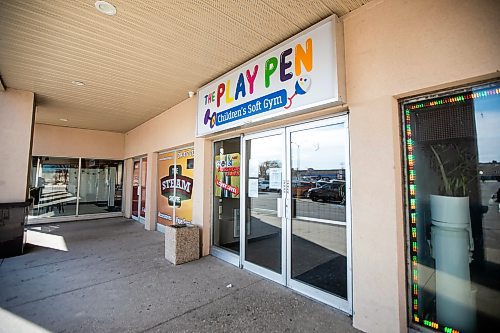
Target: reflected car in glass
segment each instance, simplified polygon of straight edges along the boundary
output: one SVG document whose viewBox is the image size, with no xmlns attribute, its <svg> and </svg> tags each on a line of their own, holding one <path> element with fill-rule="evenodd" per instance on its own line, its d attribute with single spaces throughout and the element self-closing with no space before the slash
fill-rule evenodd
<svg viewBox="0 0 500 333">
<path fill-rule="evenodd" d="M 258 185 L 258 190 L 261 191 L 269 191 L 269 181 L 267 180 L 259 180 Z"/>
<path fill-rule="evenodd" d="M 345 182 L 343 181 L 335 180 L 316 188 L 312 188 L 308 190 L 308 197 L 313 201 L 317 201 L 321 200 L 325 202 L 330 202 L 342 204 L 345 204 Z"/>
<path fill-rule="evenodd" d="M 309 189 L 316 187 L 314 182 L 304 181 L 292 181 L 292 191 L 294 195 L 294 197 L 298 198 L 302 198 L 303 197 L 307 198 L 309 194 Z"/>
</svg>

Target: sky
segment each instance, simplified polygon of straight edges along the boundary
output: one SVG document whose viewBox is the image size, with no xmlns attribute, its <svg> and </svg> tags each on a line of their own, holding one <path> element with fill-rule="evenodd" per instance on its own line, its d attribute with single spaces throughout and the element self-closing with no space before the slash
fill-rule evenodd
<svg viewBox="0 0 500 333">
<path fill-rule="evenodd" d="M 475 117 L 477 134 L 477 138 L 479 154 L 479 163 L 485 163 L 490 162 L 493 160 L 500 162 L 500 95 L 494 95 L 486 98 L 479 98 L 474 100 Z"/>
<path fill-rule="evenodd" d="M 317 170 L 328 170 L 345 168 L 346 164 L 347 133 L 342 123 L 341 125 L 331 125 L 323 127 L 299 131 L 291 133 L 291 155 L 292 163 L 291 167 L 295 169 L 299 167 L 301 171 L 310 168 Z M 252 158 L 257 157 L 261 161 L 281 159 L 282 153 L 285 147 L 285 141 L 279 136 L 276 136 L 252 140 Z"/>
</svg>

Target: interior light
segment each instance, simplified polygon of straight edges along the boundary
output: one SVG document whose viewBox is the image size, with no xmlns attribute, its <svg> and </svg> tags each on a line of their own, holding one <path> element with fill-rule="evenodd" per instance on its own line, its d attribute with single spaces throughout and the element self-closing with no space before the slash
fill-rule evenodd
<svg viewBox="0 0 500 333">
<path fill-rule="evenodd" d="M 72 81 L 71 83 L 77 86 L 84 86 L 85 84 L 84 82 L 80 81 Z"/>
<path fill-rule="evenodd" d="M 64 118 L 60 118 L 59 120 L 64 122 L 68 122 L 68 119 Z"/>
<path fill-rule="evenodd" d="M 115 6 L 114 6 L 110 3 L 106 1 L 96 1 L 95 4 L 96 9 L 100 12 L 106 15 L 112 16 L 116 15 L 117 11 Z"/>
</svg>

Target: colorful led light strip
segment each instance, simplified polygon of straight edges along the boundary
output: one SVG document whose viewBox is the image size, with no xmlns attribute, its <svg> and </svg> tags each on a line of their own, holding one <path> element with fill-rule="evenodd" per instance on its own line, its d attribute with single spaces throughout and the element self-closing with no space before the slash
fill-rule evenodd
<svg viewBox="0 0 500 333">
<path fill-rule="evenodd" d="M 410 104 L 407 107 L 408 110 L 412 110 L 439 105 L 443 105 L 453 103 L 461 103 L 473 99 L 478 99 L 500 94 L 500 88 L 492 88 L 474 92 L 464 93 L 464 94 L 432 100 L 426 101 Z M 409 123 L 407 121 L 406 126 L 406 131 L 410 127 Z M 406 117 L 406 120 L 409 121 L 409 117 Z M 411 129 L 408 130 L 411 132 Z"/>
<path fill-rule="evenodd" d="M 483 98 L 495 95 L 500 95 L 500 86 L 494 88 L 486 89 L 475 92 L 471 92 L 458 95 L 409 104 L 406 106 L 404 115 L 405 123 L 404 130 L 406 137 L 406 145 L 407 175 L 409 194 L 410 239 L 411 271 L 412 318 L 415 323 L 421 323 L 421 319 L 418 315 L 418 297 L 419 293 L 418 282 L 418 257 L 417 219 L 416 209 L 417 205 L 416 193 L 417 195 L 415 166 L 414 145 L 411 124 L 411 111 L 423 108 L 454 103 L 462 103 L 469 100 Z M 461 333 L 457 330 L 449 327 L 440 327 L 439 324 L 430 320 L 422 320 L 423 325 L 431 328 L 435 330 L 440 330 L 445 333 Z"/>
<path fill-rule="evenodd" d="M 412 303 L 413 321 L 419 324 L 420 320 L 418 316 L 418 281 L 417 240 L 416 215 L 416 189 L 415 182 L 416 174 L 414 168 L 414 157 L 413 152 L 414 150 L 412 136 L 412 131 L 410 123 L 411 117 L 410 109 L 408 107 L 405 111 L 405 124 L 406 146 L 408 173 L 410 213 L 411 231 L 410 237 L 411 243 L 411 271 L 412 281 L 411 285 Z"/>
</svg>

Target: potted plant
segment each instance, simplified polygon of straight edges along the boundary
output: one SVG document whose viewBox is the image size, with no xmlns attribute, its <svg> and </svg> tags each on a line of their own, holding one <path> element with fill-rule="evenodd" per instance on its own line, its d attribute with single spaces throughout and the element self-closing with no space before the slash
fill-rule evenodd
<svg viewBox="0 0 500 333">
<path fill-rule="evenodd" d="M 440 176 L 439 195 L 430 194 L 430 204 L 432 225 L 431 230 L 432 255 L 435 259 L 436 279 L 436 315 L 439 322 L 445 325 L 453 324 L 463 332 L 474 331 L 476 319 L 475 294 L 472 290 L 470 280 L 470 270 L 469 266 L 474 248 L 471 227 L 469 205 L 469 194 L 472 184 L 477 178 L 477 159 L 475 153 L 471 152 L 471 147 L 464 142 L 456 142 L 432 144 L 428 147 L 432 153 L 431 166 Z"/>
<path fill-rule="evenodd" d="M 431 165 L 437 172 L 441 178 L 441 182 L 438 190 L 439 195 L 430 195 L 431 214 L 432 220 L 442 227 L 461 227 L 457 225 L 468 225 L 470 229 L 469 199 L 468 195 L 470 186 L 477 178 L 476 165 L 476 158 L 475 154 L 470 152 L 463 144 L 455 143 L 447 143 L 431 144 L 429 147 L 432 153 Z"/>
</svg>

